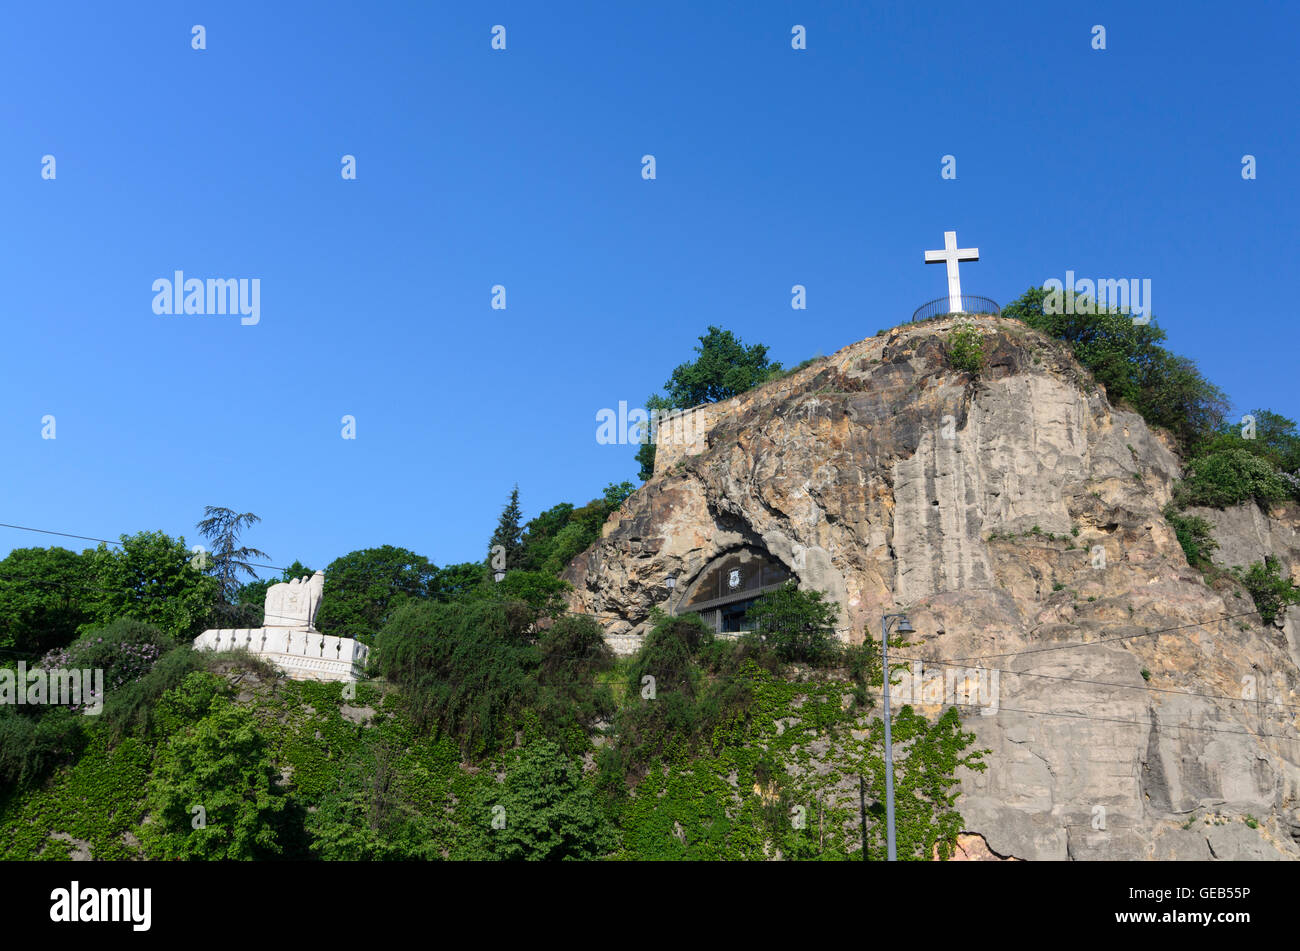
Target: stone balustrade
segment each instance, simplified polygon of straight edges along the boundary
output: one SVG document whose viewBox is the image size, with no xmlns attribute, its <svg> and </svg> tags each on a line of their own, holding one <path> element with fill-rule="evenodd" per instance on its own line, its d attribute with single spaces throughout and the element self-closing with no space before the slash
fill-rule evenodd
<svg viewBox="0 0 1300 951">
<path fill-rule="evenodd" d="M 293 679 L 331 681 L 354 681 L 362 676 L 371 649 L 352 638 L 342 638 L 307 629 L 259 628 L 209 630 L 200 635 L 194 642 L 195 649 L 218 651 L 245 650 L 272 663 Z"/>
</svg>

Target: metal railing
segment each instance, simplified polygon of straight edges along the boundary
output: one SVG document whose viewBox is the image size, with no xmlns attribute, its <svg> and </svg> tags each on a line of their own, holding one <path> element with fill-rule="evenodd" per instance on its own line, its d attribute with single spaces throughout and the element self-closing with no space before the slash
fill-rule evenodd
<svg viewBox="0 0 1300 951">
<path fill-rule="evenodd" d="M 973 315 L 991 315 L 996 316 L 1000 314 L 1000 307 L 994 300 L 984 297 L 963 294 L 960 298 L 960 309 L 954 313 Z M 949 296 L 944 297 L 928 302 L 917 309 L 911 318 L 912 322 L 951 313 Z"/>
</svg>

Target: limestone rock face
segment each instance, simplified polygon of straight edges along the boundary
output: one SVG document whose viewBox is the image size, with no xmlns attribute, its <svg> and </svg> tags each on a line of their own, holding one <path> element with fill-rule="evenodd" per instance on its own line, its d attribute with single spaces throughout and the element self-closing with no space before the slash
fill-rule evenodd
<svg viewBox="0 0 1300 951">
<path fill-rule="evenodd" d="M 1119 410 L 1061 346 L 1012 319 L 977 318 L 986 364 L 979 380 L 952 369 L 948 357 L 950 321 L 944 317 L 864 340 L 789 376 L 707 409 L 707 430 L 659 454 L 657 473 L 609 519 L 602 538 L 567 567 L 574 609 L 608 617 L 607 634 L 617 650 L 636 650 L 653 606 L 680 611 L 707 568 L 741 547 L 761 551 L 840 603 L 842 638 L 854 643 L 879 634 L 880 614 L 906 609 L 917 631 L 902 653 L 936 689 L 897 696 L 930 714 L 957 700 L 987 757 L 988 771 L 963 775 L 960 807 L 968 829 L 994 856 L 1027 859 L 1108 858 L 1300 858 L 1300 706 L 1295 607 L 1274 628 L 1262 625 L 1248 597 L 1226 580 L 1212 588 L 1189 566 L 1161 511 L 1180 472 L 1178 459 L 1138 415 Z M 1270 514 L 1246 510 L 1209 515 L 1223 552 L 1245 564 L 1269 552 L 1300 572 L 1300 512 L 1286 506 Z M 953 682 L 981 678 L 985 690 L 953 694 Z"/>
</svg>

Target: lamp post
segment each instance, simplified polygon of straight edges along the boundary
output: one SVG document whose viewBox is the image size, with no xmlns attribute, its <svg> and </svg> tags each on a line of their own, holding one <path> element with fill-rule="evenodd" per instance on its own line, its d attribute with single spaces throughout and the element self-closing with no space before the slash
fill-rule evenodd
<svg viewBox="0 0 1300 951">
<path fill-rule="evenodd" d="M 883 704 L 884 709 L 885 762 L 887 861 L 896 861 L 893 769 L 890 704 L 890 671 L 887 652 L 890 622 L 897 621 L 896 631 L 901 634 L 913 633 L 914 629 L 905 614 L 882 615 Z"/>
</svg>

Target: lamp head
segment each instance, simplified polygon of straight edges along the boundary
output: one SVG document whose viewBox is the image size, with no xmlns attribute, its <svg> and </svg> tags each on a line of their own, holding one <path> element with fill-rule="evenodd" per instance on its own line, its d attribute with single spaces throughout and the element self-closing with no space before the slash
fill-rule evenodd
<svg viewBox="0 0 1300 951">
<path fill-rule="evenodd" d="M 910 634 L 915 632 L 915 630 L 906 616 L 902 616 L 898 621 L 896 628 L 896 632 L 902 634 Z"/>
</svg>

